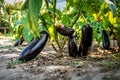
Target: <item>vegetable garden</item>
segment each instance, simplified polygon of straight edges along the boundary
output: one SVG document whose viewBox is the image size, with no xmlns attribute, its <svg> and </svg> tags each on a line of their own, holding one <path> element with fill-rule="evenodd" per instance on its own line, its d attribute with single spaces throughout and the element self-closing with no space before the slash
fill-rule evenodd
<svg viewBox="0 0 120 80">
<path fill-rule="evenodd" d="M 105 68 L 105 70 L 110 70 L 120 66 L 120 52 L 119 54 L 120 46 L 120 0 L 67 0 L 65 1 L 65 5 L 62 9 L 58 9 L 56 6 L 58 5 L 59 0 L 26 0 L 19 2 L 11 4 L 6 4 L 4 0 L 0 0 L 0 27 L 6 27 L 10 30 L 7 30 L 6 34 L 4 34 L 3 30 L 0 30 L 0 35 L 5 35 L 12 36 L 14 39 L 13 46 L 19 48 L 25 42 L 28 44 L 24 46 L 19 53 L 19 57 L 16 58 L 19 60 L 16 60 L 15 64 L 12 64 L 15 62 L 11 62 L 6 66 L 10 68 L 18 62 L 29 63 L 29 61 L 34 61 L 37 57 L 41 60 L 44 57 L 38 57 L 39 55 L 42 55 L 42 50 L 43 52 L 46 48 L 51 46 L 52 48 L 55 52 L 57 54 L 55 58 L 60 59 L 60 61 L 63 62 L 61 59 L 65 57 L 67 54 L 67 57 L 74 59 L 69 61 L 78 62 L 81 60 L 84 61 L 91 61 L 95 59 L 99 61 L 99 57 L 95 57 L 91 56 L 94 54 L 95 56 L 99 55 L 97 53 L 107 56 L 107 60 L 106 58 L 104 58 L 105 60 L 101 63 Z M 86 65 L 77 64 L 77 67 L 85 66 Z M 106 80 L 110 80 L 108 79 L 103 79 Z M 49 64 L 49 60 L 45 60 L 48 61 Z M 72 64 L 67 64 L 69 65 L 73 64 L 71 63 Z M 64 52 L 67 51 L 66 53 Z M 95 53 L 92 52 L 97 52 Z"/>
</svg>

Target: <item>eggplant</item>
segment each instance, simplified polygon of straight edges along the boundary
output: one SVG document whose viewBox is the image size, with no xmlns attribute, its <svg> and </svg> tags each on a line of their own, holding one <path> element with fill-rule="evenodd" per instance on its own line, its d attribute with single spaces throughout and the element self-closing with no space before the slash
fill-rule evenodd
<svg viewBox="0 0 120 80">
<path fill-rule="evenodd" d="M 20 38 L 15 42 L 14 46 L 17 46 L 22 44 L 24 40 L 24 38 L 22 37 Z"/>
<path fill-rule="evenodd" d="M 69 28 L 61 24 L 62 25 L 58 25 L 56 28 L 56 31 L 65 36 L 69 36 L 73 35 L 74 31 L 74 29 L 73 28 Z"/>
<path fill-rule="evenodd" d="M 93 35 L 93 31 L 92 27 L 88 24 L 87 25 L 83 25 L 82 30 L 82 36 L 79 48 L 78 53 L 80 53 L 82 57 L 83 56 L 87 56 L 89 52 L 89 51 L 91 48 Z M 83 53 L 81 53 L 81 52 L 82 52 Z"/>
<path fill-rule="evenodd" d="M 37 40 L 36 44 L 32 47 L 30 48 L 32 49 L 27 50 L 25 54 L 19 58 L 21 59 L 19 60 L 28 61 L 34 59 L 42 50 L 44 47 L 48 39 L 49 35 L 46 31 L 42 31 L 40 32 L 41 36 L 41 37 L 37 39 Z"/>
<path fill-rule="evenodd" d="M 110 47 L 110 42 L 109 37 L 106 31 L 107 30 L 102 30 L 102 44 L 104 49 L 109 49 Z"/>
<path fill-rule="evenodd" d="M 74 57 L 81 56 L 78 54 L 78 50 L 77 45 L 75 41 L 75 36 L 69 36 L 68 44 L 68 48 L 69 56 Z"/>
<path fill-rule="evenodd" d="M 35 38 L 37 39 L 31 40 L 33 41 L 29 43 L 21 52 L 19 58 L 19 60 L 24 60 L 25 56 L 28 55 L 29 51 L 36 45 L 39 40 L 39 38 Z"/>
<path fill-rule="evenodd" d="M 88 24 L 88 30 L 87 41 L 88 45 L 87 43 L 88 47 L 91 47 L 93 39 L 93 31 L 92 26 Z"/>
<path fill-rule="evenodd" d="M 82 53 L 82 44 L 81 42 L 78 48 L 78 52 L 77 53 L 81 56 L 82 56 L 81 51 Z"/>
</svg>

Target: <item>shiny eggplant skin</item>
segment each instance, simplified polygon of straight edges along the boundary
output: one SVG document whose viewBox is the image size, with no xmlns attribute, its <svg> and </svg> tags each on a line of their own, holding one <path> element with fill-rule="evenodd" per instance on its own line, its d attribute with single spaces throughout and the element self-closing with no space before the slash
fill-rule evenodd
<svg viewBox="0 0 120 80">
<path fill-rule="evenodd" d="M 109 37 L 106 31 L 107 30 L 102 30 L 102 44 L 104 49 L 109 49 L 110 47 L 110 42 Z"/>
<path fill-rule="evenodd" d="M 82 57 L 83 56 L 87 56 L 89 53 L 89 51 L 91 48 L 93 36 L 93 31 L 92 27 L 88 24 L 87 25 L 83 25 L 82 30 L 82 36 L 79 48 L 78 53 L 80 53 Z M 81 52 L 82 52 L 83 53 L 81 53 Z"/>
<path fill-rule="evenodd" d="M 28 61 L 33 59 L 41 52 L 45 45 L 48 39 L 49 35 L 46 31 L 42 31 L 40 32 L 41 36 L 38 40 L 38 42 L 32 47 L 33 48 L 29 50 L 24 57 L 21 58 L 21 60 Z"/>
<path fill-rule="evenodd" d="M 72 57 L 76 57 L 81 55 L 78 54 L 78 50 L 77 45 L 75 41 L 75 36 L 69 36 L 68 44 L 68 48 L 69 56 Z"/>
<path fill-rule="evenodd" d="M 93 31 L 92 26 L 88 24 L 88 35 L 87 39 L 88 47 L 91 47 L 93 39 Z"/>
<path fill-rule="evenodd" d="M 19 58 L 21 60 L 25 60 L 25 56 L 28 55 L 29 51 L 36 45 L 39 40 L 39 38 L 37 38 L 33 40 L 21 51 Z"/>
<path fill-rule="evenodd" d="M 24 38 L 22 37 L 20 38 L 15 42 L 14 46 L 16 46 L 20 45 L 24 42 Z"/>
<path fill-rule="evenodd" d="M 73 28 L 69 28 L 61 24 L 62 25 L 58 25 L 56 28 L 56 31 L 65 36 L 69 36 L 73 35 L 74 31 L 74 29 Z"/>
</svg>

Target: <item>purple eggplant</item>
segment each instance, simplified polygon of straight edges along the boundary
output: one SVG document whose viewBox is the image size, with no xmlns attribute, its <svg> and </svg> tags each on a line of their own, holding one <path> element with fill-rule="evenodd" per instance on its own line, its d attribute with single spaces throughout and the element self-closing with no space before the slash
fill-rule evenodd
<svg viewBox="0 0 120 80">
<path fill-rule="evenodd" d="M 56 28 L 56 31 L 65 36 L 69 36 L 73 35 L 74 31 L 74 29 L 66 27 L 67 26 L 62 25 L 58 25 Z"/>
<path fill-rule="evenodd" d="M 102 30 L 102 40 L 103 48 L 105 49 L 109 49 L 110 47 L 110 42 L 109 37 L 106 31 L 107 30 Z"/>
<path fill-rule="evenodd" d="M 29 51 L 36 45 L 39 40 L 39 38 L 37 38 L 35 39 L 26 46 L 21 52 L 19 58 L 21 61 L 27 54 L 28 56 Z"/>
<path fill-rule="evenodd" d="M 44 47 L 48 39 L 49 35 L 46 31 L 42 31 L 40 32 L 41 36 L 40 38 L 36 39 L 35 43 L 33 47 L 30 48 L 32 49 L 27 50 L 25 54 L 23 52 L 24 55 L 20 57 L 20 60 L 27 61 L 34 59 L 42 50 Z M 36 43 L 36 41 L 37 41 L 37 42 Z"/>
<path fill-rule="evenodd" d="M 22 37 L 20 38 L 15 42 L 14 46 L 17 46 L 22 44 L 24 40 L 24 38 Z"/>
<path fill-rule="evenodd" d="M 87 25 L 83 25 L 82 30 L 82 36 L 81 41 L 78 52 L 79 53 L 83 56 L 87 56 L 89 52 L 89 51 L 91 48 L 92 43 L 93 33 L 92 27 L 88 24 Z M 82 53 L 81 54 L 81 52 L 82 52 Z"/>
<path fill-rule="evenodd" d="M 68 44 L 68 48 L 69 56 L 74 57 L 80 56 L 80 54 L 78 54 L 78 50 L 77 45 L 75 41 L 75 36 L 69 36 Z"/>
</svg>

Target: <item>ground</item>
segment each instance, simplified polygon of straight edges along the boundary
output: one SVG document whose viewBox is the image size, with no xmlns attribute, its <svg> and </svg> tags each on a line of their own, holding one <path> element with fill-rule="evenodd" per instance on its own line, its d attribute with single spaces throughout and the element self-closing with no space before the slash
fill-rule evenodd
<svg viewBox="0 0 120 80">
<path fill-rule="evenodd" d="M 57 54 L 53 49 L 47 42 L 47 44 L 40 54 L 33 60 L 19 64 L 11 65 L 8 64 L 13 61 L 14 61 L 19 57 L 19 53 L 21 52 L 23 48 L 25 48 L 28 43 L 26 43 L 26 42 L 19 46 L 15 47 L 13 46 L 14 42 L 15 42 L 13 38 L 11 37 L 0 36 L 0 80 L 120 80 L 120 69 L 110 69 L 108 70 L 104 69 L 103 62 L 105 60 L 112 61 L 110 55 L 113 54 L 117 53 L 117 51 L 113 50 L 108 50 L 110 51 L 99 49 L 94 45 L 93 44 L 92 49 L 89 56 L 87 57 L 72 58 L 68 56 L 67 45 L 65 47 L 63 51 L 63 57 L 57 57 Z"/>
</svg>

